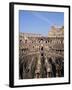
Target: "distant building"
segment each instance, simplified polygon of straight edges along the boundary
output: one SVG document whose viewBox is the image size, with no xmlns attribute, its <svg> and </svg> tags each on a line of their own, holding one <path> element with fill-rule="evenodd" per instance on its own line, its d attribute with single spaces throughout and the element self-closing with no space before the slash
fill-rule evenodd
<svg viewBox="0 0 72 90">
<path fill-rule="evenodd" d="M 48 33 L 48 37 L 64 37 L 64 27 L 63 26 L 58 28 L 54 26 L 52 26 L 50 32 Z"/>
<path fill-rule="evenodd" d="M 29 33 L 21 33 L 20 31 L 20 36 L 25 37 L 23 36 L 30 37 L 42 37 L 42 35 L 41 34 Z"/>
</svg>

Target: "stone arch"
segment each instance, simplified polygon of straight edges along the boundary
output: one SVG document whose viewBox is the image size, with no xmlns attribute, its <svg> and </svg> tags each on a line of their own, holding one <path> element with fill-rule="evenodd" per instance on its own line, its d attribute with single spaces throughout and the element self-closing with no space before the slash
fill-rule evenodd
<svg viewBox="0 0 72 90">
<path fill-rule="evenodd" d="M 42 45 L 41 48 L 42 52 L 44 48 L 43 47 Z"/>
<path fill-rule="evenodd" d="M 47 44 L 47 41 L 46 42 Z"/>
<path fill-rule="evenodd" d="M 26 38 L 25 43 L 27 43 L 27 39 Z"/>
</svg>

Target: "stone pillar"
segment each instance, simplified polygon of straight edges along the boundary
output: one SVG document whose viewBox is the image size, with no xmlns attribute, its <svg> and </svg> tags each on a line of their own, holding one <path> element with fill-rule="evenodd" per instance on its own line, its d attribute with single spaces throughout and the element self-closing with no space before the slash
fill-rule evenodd
<svg viewBox="0 0 72 90">
<path fill-rule="evenodd" d="M 52 67 L 50 63 L 48 61 L 46 56 L 45 59 L 45 64 L 47 72 L 47 78 L 52 76 Z"/>
<path fill-rule="evenodd" d="M 20 63 L 19 68 L 19 73 L 20 79 L 23 79 L 23 63 Z"/>
<path fill-rule="evenodd" d="M 52 68 L 51 64 L 48 64 L 47 74 L 47 78 L 50 77 L 52 77 Z"/>
<path fill-rule="evenodd" d="M 56 65 L 56 77 L 60 77 L 61 75 L 61 66 L 58 62 Z"/>
<path fill-rule="evenodd" d="M 32 70 L 31 72 L 32 68 L 32 65 L 34 58 L 33 56 L 32 59 L 28 66 L 27 70 L 28 78 L 32 78 Z"/>
<path fill-rule="evenodd" d="M 24 80 L 26 77 L 26 70 L 23 62 L 23 74 L 22 75 Z"/>
<path fill-rule="evenodd" d="M 55 63 L 56 57 L 53 56 L 52 61 L 52 77 L 56 77 L 56 61 Z"/>
<path fill-rule="evenodd" d="M 40 78 L 40 72 L 41 71 L 37 70 L 35 72 L 35 78 Z"/>
<path fill-rule="evenodd" d="M 40 74 L 41 66 L 41 61 L 40 56 L 39 56 L 36 67 L 35 74 L 35 78 L 40 78 Z"/>
</svg>

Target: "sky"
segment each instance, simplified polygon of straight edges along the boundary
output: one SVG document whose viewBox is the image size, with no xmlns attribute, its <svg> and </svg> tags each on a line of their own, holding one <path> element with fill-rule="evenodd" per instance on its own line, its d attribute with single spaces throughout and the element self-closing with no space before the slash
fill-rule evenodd
<svg viewBox="0 0 72 90">
<path fill-rule="evenodd" d="M 51 26 L 55 25 L 59 27 L 64 25 L 64 13 L 62 12 L 52 12 L 38 11 L 34 11 L 20 10 L 19 13 L 19 27 L 20 31 L 19 29 L 20 32 L 31 33 L 41 34 L 45 36 L 47 36 L 49 31 L 50 31 Z"/>
</svg>

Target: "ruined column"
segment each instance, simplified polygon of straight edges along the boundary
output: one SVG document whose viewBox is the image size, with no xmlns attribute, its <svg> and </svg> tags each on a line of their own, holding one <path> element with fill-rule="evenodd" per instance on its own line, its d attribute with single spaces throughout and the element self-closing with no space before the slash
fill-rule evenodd
<svg viewBox="0 0 72 90">
<path fill-rule="evenodd" d="M 35 74 L 35 78 L 40 78 L 40 73 L 41 67 L 41 63 L 40 54 L 39 56 L 36 67 Z"/>
<path fill-rule="evenodd" d="M 56 66 L 56 77 L 60 77 L 61 75 L 61 66 L 57 61 Z"/>
<path fill-rule="evenodd" d="M 32 59 L 27 68 L 27 70 L 28 78 L 32 78 L 32 65 L 34 58 L 33 56 Z"/>
<path fill-rule="evenodd" d="M 26 72 L 25 63 L 23 63 L 23 74 L 22 75 L 24 80 L 26 77 Z"/>
<path fill-rule="evenodd" d="M 52 76 L 52 67 L 50 63 L 48 61 L 46 56 L 45 59 L 45 64 L 47 72 L 47 78 Z"/>
</svg>

